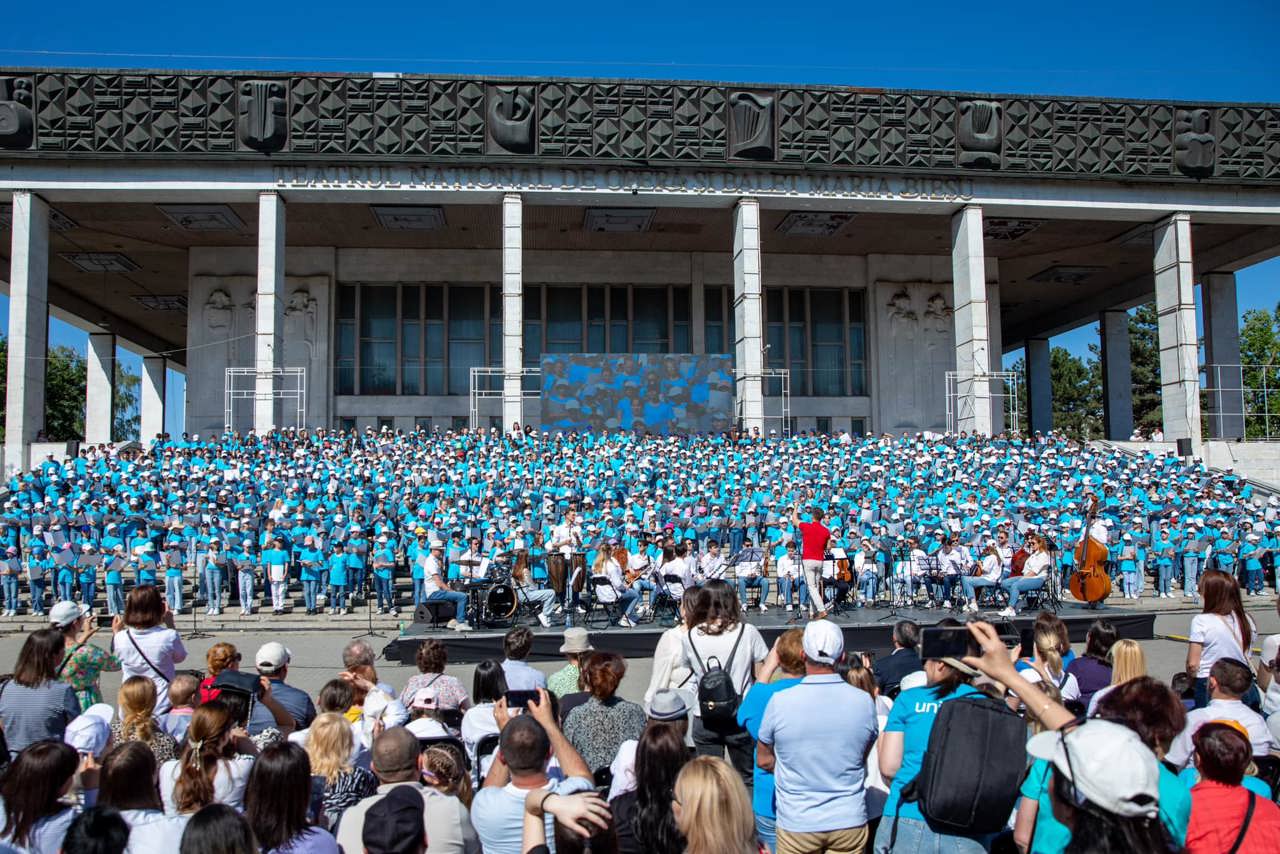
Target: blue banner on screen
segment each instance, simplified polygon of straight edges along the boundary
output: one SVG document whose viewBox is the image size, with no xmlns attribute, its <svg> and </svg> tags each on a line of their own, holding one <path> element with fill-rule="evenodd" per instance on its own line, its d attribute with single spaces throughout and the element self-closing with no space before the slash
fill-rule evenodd
<svg viewBox="0 0 1280 854">
<path fill-rule="evenodd" d="M 542 426 L 543 430 L 592 431 L 616 430 L 649 432 L 657 434 L 686 434 L 727 431 L 733 425 L 733 357 L 726 355 L 650 354 L 564 354 L 542 356 Z"/>
</svg>

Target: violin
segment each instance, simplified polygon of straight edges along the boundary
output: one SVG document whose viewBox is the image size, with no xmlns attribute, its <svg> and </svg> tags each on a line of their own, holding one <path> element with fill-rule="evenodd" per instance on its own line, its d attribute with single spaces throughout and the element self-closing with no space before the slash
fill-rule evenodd
<svg viewBox="0 0 1280 854">
<path fill-rule="evenodd" d="M 1110 577 L 1105 566 L 1108 556 L 1108 551 L 1105 545 L 1098 542 L 1089 536 L 1090 524 L 1097 515 L 1098 499 L 1097 494 L 1089 493 L 1087 497 L 1091 500 L 1090 507 L 1080 540 L 1074 552 L 1077 569 L 1072 575 L 1069 584 L 1071 593 L 1077 600 L 1092 604 L 1099 603 L 1110 595 L 1112 586 Z"/>
</svg>

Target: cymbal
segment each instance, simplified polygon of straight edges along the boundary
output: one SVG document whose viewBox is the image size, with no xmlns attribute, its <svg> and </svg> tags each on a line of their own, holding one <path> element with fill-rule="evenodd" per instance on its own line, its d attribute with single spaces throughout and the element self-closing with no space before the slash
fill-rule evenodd
<svg viewBox="0 0 1280 854">
<path fill-rule="evenodd" d="M 454 565 L 462 566 L 475 567 L 482 565 L 482 560 L 478 559 L 459 559 L 454 561 L 453 560 Z"/>
</svg>

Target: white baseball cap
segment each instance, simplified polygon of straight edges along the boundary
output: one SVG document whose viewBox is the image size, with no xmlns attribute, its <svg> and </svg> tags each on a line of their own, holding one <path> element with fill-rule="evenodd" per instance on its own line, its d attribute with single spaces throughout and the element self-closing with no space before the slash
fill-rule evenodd
<svg viewBox="0 0 1280 854">
<path fill-rule="evenodd" d="M 49 613 L 50 624 L 57 628 L 65 628 L 78 619 L 89 613 L 90 608 L 72 601 L 64 600 L 54 604 Z"/>
<path fill-rule="evenodd" d="M 64 733 L 64 742 L 81 753 L 101 757 L 107 746 L 111 735 L 110 724 L 115 712 L 109 704 L 99 703 L 91 706 L 68 724 Z"/>
<path fill-rule="evenodd" d="M 1048 731 L 1035 736 L 1026 743 L 1029 756 L 1050 761 L 1056 771 L 1073 782 L 1078 799 L 1086 800 L 1118 816 L 1157 818 L 1159 805 L 1159 766 L 1155 756 L 1134 731 L 1123 725 L 1099 719 L 1092 719 L 1064 734 L 1060 731 Z"/>
<path fill-rule="evenodd" d="M 818 663 L 833 665 L 842 657 L 844 650 L 844 639 L 841 630 L 830 620 L 813 620 L 807 624 L 804 630 L 802 646 L 806 658 Z"/>
<path fill-rule="evenodd" d="M 254 659 L 255 664 L 259 671 L 271 673 L 278 671 L 291 661 L 291 651 L 280 642 L 268 642 L 259 648 Z"/>
</svg>

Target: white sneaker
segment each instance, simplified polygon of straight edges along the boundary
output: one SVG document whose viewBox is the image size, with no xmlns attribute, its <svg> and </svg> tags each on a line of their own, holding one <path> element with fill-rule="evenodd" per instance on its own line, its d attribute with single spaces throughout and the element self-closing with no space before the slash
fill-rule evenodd
<svg viewBox="0 0 1280 854">
<path fill-rule="evenodd" d="M 741 608 L 741 612 L 745 614 L 746 613 L 747 613 L 748 608 L 746 604 L 745 603 L 740 606 Z"/>
<path fill-rule="evenodd" d="M 543 627 L 550 627 L 550 621 L 548 617 L 540 613 L 538 616 L 538 620 Z"/>
<path fill-rule="evenodd" d="M 999 616 L 1007 617 L 1011 618 L 1016 616 L 1016 611 L 1011 608 L 1005 608 L 999 612 Z"/>
<path fill-rule="evenodd" d="M 472 630 L 471 626 L 464 622 L 458 622 L 453 628 L 457 631 L 461 632 L 468 631 Z"/>
<path fill-rule="evenodd" d="M 764 602 L 760 602 L 760 611 L 762 612 L 766 612 L 768 611 L 768 607 Z"/>
<path fill-rule="evenodd" d="M 583 607 L 579 605 L 576 609 L 576 613 L 580 615 L 585 615 L 588 611 Z"/>
<path fill-rule="evenodd" d="M 619 626 L 624 627 L 633 627 L 637 625 L 628 618 L 624 616 L 619 621 Z"/>
<path fill-rule="evenodd" d="M 458 625 L 458 621 L 455 619 L 450 619 L 446 625 L 447 629 L 454 629 Z"/>
</svg>

